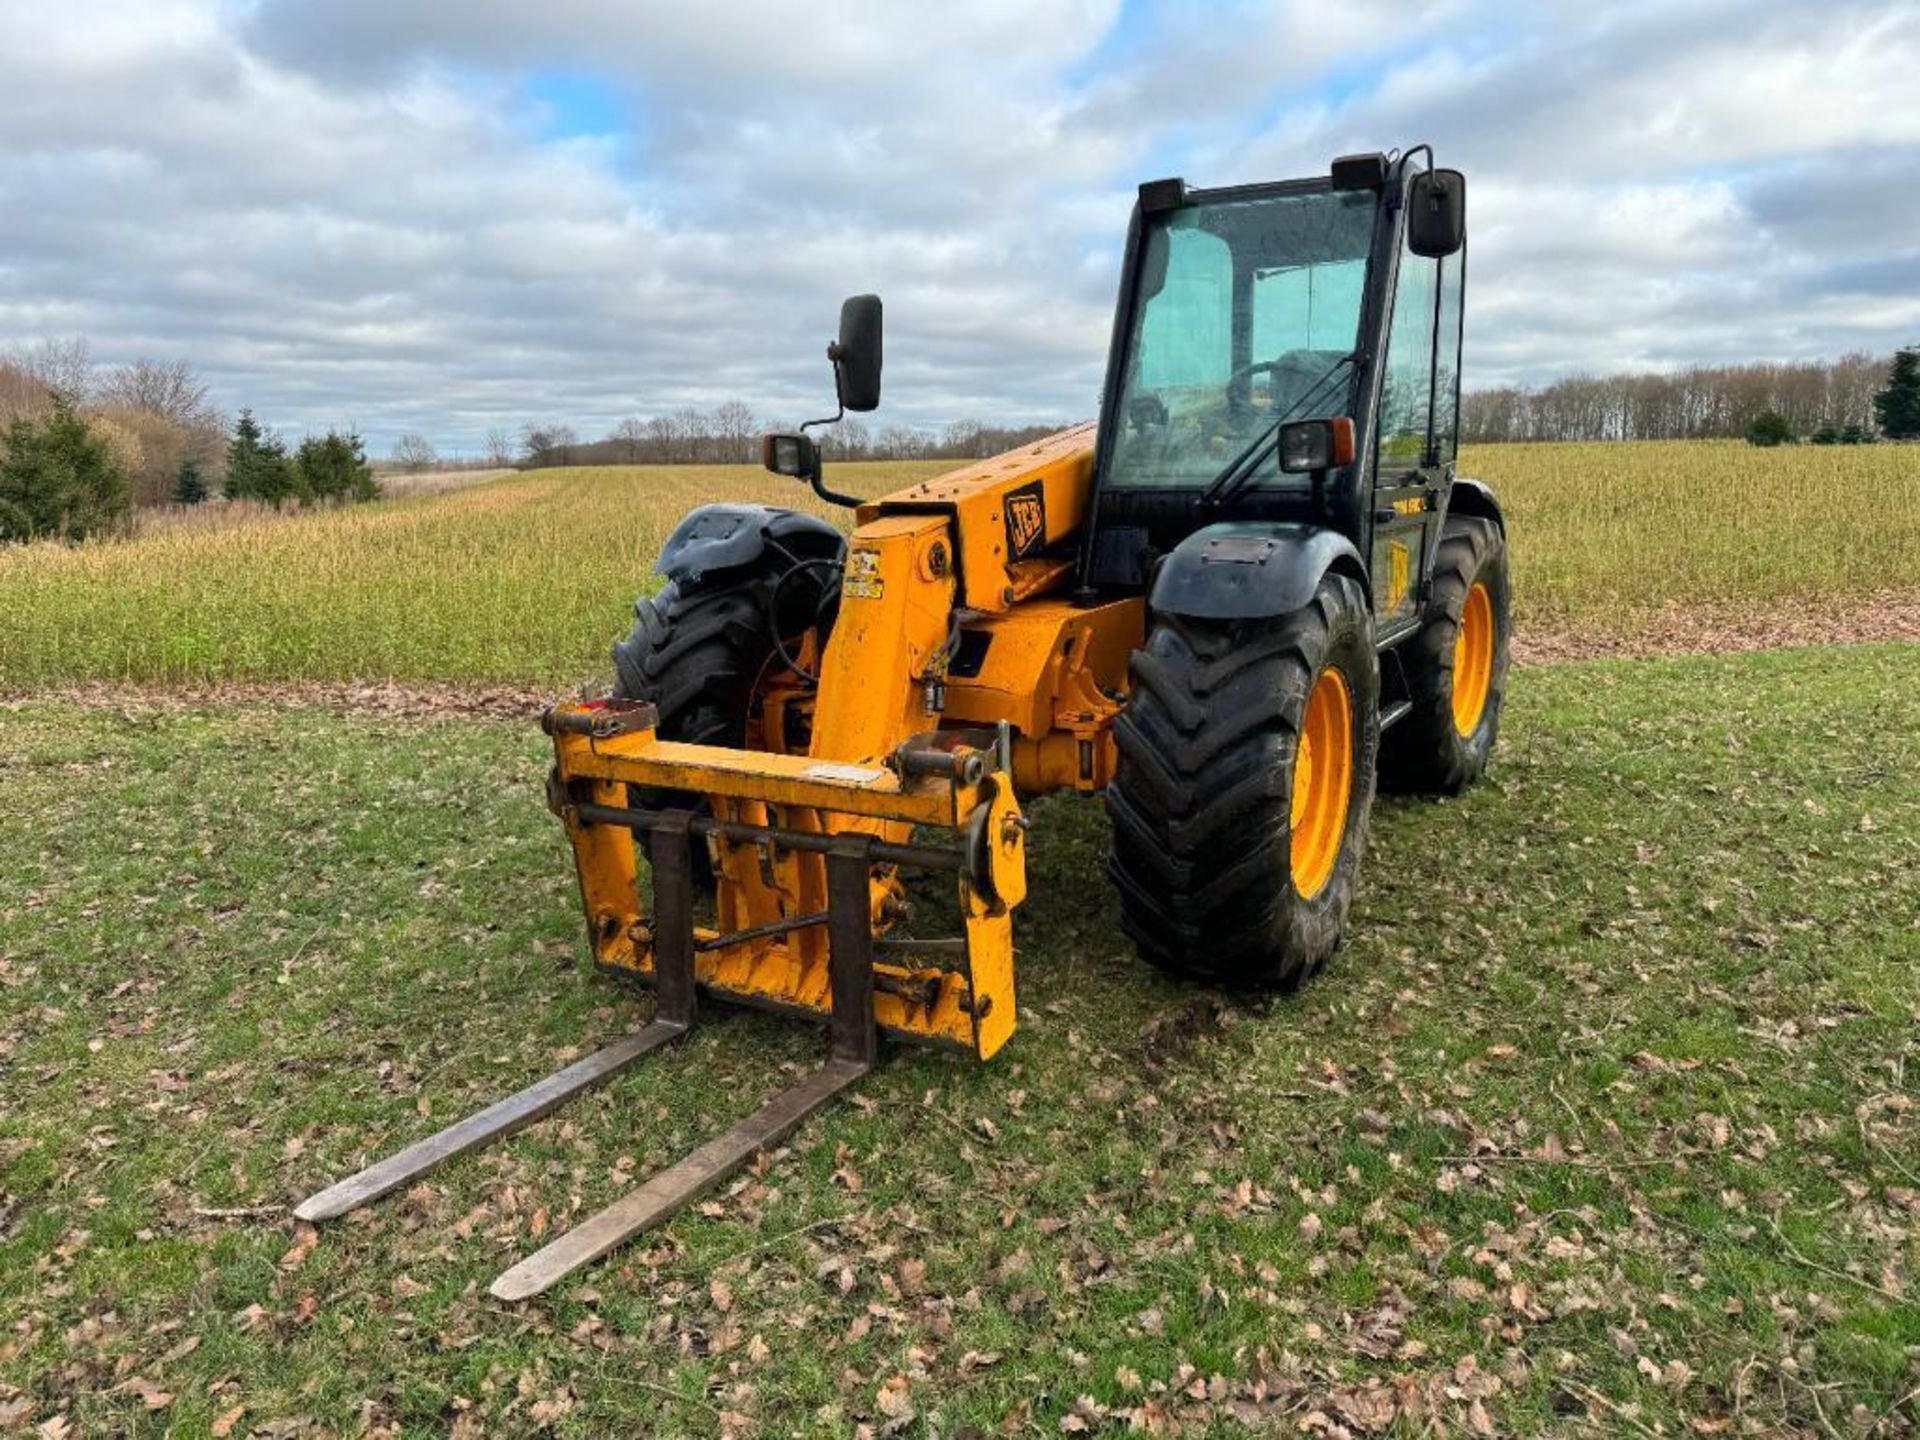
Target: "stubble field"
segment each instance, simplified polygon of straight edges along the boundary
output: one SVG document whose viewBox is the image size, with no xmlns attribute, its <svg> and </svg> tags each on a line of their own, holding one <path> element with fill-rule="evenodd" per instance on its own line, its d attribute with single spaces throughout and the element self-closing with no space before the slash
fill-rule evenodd
<svg viewBox="0 0 1920 1440">
<path fill-rule="evenodd" d="M 0 550 L 0 689 L 80 681 L 190 682 L 371 679 L 568 686 L 604 676 L 608 643 L 625 629 L 635 595 L 654 586 L 650 563 L 673 526 L 690 507 L 719 497 L 789 505 L 843 519 L 800 486 L 749 467 L 613 467 L 524 473 L 452 492 L 392 500 L 341 512 L 248 518 L 239 524 L 164 527 L 145 537 L 65 548 L 49 544 Z M 1494 484 L 1511 519 L 1517 609 L 1522 634 L 1621 639 L 1676 621 L 1693 631 L 1829 614 L 1920 587 L 1920 506 L 1899 497 L 1920 494 L 1920 446 L 1806 447 L 1768 451 L 1731 443 L 1486 446 L 1464 455 L 1461 468 Z M 874 495 L 949 468 L 945 462 L 841 466 L 835 482 Z"/>
</svg>

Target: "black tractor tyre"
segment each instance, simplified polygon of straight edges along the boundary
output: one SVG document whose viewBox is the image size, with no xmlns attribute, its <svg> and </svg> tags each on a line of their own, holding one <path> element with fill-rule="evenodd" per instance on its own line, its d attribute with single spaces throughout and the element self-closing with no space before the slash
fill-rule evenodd
<svg viewBox="0 0 1920 1440">
<path fill-rule="evenodd" d="M 1115 728 L 1119 764 L 1105 797 L 1113 828 L 1108 872 L 1119 896 L 1122 927 L 1144 958 L 1164 970 L 1232 986 L 1290 989 L 1321 969 L 1340 941 L 1369 829 L 1378 742 L 1379 675 L 1371 610 L 1358 580 L 1330 572 L 1306 607 L 1285 617 L 1253 621 L 1207 621 L 1166 616 L 1156 618 L 1145 648 L 1132 658 L 1132 692 Z M 1331 870 L 1304 895 L 1292 869 L 1296 761 L 1310 697 L 1328 670 L 1337 670 L 1347 697 L 1348 786 L 1345 812 L 1325 833 L 1339 836 Z"/>
<path fill-rule="evenodd" d="M 611 649 L 616 676 L 612 694 L 618 698 L 649 701 L 659 709 L 658 733 L 663 739 L 744 749 L 757 690 L 769 669 L 780 664 L 769 609 L 774 576 L 751 574 L 716 583 L 708 581 L 687 588 L 672 580 L 654 595 L 637 600 L 632 631 Z M 629 785 L 629 804 L 644 809 L 685 808 L 705 815 L 710 809 L 703 797 L 687 792 Z M 711 889 L 713 875 L 706 845 L 691 847 L 696 884 Z M 789 585 L 781 593 L 782 610 L 787 610 L 787 591 L 800 587 Z"/>
<path fill-rule="evenodd" d="M 1509 572 L 1505 536 L 1494 522 L 1473 516 L 1449 519 L 1442 528 L 1421 628 L 1396 648 L 1412 709 L 1382 736 L 1381 779 L 1384 788 L 1405 793 L 1459 794 L 1485 774 L 1498 733 L 1507 678 L 1511 632 Z M 1455 676 L 1477 670 L 1478 685 L 1468 684 L 1465 717 L 1456 708 Z M 1470 626 L 1491 627 L 1491 641 L 1462 642 Z M 1471 704 L 1475 687 L 1484 694 L 1477 705 Z"/>
</svg>

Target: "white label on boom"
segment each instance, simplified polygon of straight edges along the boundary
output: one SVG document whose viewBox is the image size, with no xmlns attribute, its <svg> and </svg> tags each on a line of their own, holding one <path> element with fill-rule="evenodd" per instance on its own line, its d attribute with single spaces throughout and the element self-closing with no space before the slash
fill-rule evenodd
<svg viewBox="0 0 1920 1440">
<path fill-rule="evenodd" d="M 883 769 L 831 762 L 823 762 L 809 765 L 802 773 L 805 778 L 865 784 L 877 781 L 889 773 Z"/>
</svg>

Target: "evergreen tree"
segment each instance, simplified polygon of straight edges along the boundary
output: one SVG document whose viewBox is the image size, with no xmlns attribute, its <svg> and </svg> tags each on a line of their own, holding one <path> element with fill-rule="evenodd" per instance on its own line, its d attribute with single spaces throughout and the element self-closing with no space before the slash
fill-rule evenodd
<svg viewBox="0 0 1920 1440">
<path fill-rule="evenodd" d="M 330 437 L 309 436 L 302 440 L 294 455 L 294 462 L 306 491 L 316 502 L 339 499 L 343 489 L 334 469 Z"/>
<path fill-rule="evenodd" d="M 228 447 L 228 469 L 224 492 L 228 499 L 251 498 L 263 500 L 278 508 L 288 499 L 301 494 L 300 478 L 283 442 L 278 437 L 263 429 L 248 410 L 241 410 Z"/>
<path fill-rule="evenodd" d="M 1772 447 L 1791 443 L 1794 439 L 1790 422 L 1778 411 L 1768 409 L 1757 414 L 1747 428 L 1746 437 L 1750 444 L 1762 447 Z"/>
<path fill-rule="evenodd" d="M 379 492 L 365 457 L 363 445 L 358 434 L 330 430 L 324 437 L 310 436 L 303 440 L 295 456 L 295 463 L 304 492 L 316 501 L 352 501 L 374 498 Z"/>
<path fill-rule="evenodd" d="M 349 499 L 358 502 L 370 501 L 380 497 L 381 487 L 367 460 L 362 437 L 355 431 L 350 430 L 340 438 L 351 461 L 351 479 L 348 491 Z"/>
<path fill-rule="evenodd" d="M 209 492 L 196 461 L 191 457 L 184 459 L 179 469 L 172 497 L 174 503 L 188 505 L 198 504 L 206 500 Z"/>
<path fill-rule="evenodd" d="M 130 484 L 106 445 L 63 399 L 56 398 L 52 411 L 40 420 L 18 417 L 8 426 L 0 469 L 0 540 L 50 537 L 77 539 L 105 530 L 125 518 L 130 508 Z"/>
<path fill-rule="evenodd" d="M 1920 439 L 1920 348 L 1909 347 L 1896 352 L 1886 388 L 1874 396 L 1874 409 L 1882 430 L 1891 439 Z"/>
<path fill-rule="evenodd" d="M 268 431 L 260 441 L 260 458 L 256 493 L 278 510 L 288 499 L 305 499 L 304 486 L 300 475 L 284 443 L 279 437 Z"/>
<path fill-rule="evenodd" d="M 262 430 L 249 409 L 242 409 L 235 423 L 234 432 L 228 444 L 228 461 L 223 493 L 228 500 L 258 497 L 259 481 L 262 464 Z"/>
</svg>

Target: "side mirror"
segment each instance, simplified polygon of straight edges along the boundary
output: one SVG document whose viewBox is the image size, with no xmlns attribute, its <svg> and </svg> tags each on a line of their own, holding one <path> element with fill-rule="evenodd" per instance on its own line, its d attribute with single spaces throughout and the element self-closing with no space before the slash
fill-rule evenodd
<svg viewBox="0 0 1920 1440">
<path fill-rule="evenodd" d="M 829 346 L 828 356 L 835 366 L 840 400 L 846 410 L 860 412 L 874 411 L 880 401 L 882 358 L 882 306 L 880 297 L 871 294 L 850 297 L 843 303 L 838 340 Z"/>
<path fill-rule="evenodd" d="M 1407 243 L 1412 253 L 1425 258 L 1439 258 L 1456 253 L 1465 243 L 1465 177 L 1457 170 L 1431 170 L 1414 177 L 1408 192 Z"/>
</svg>

